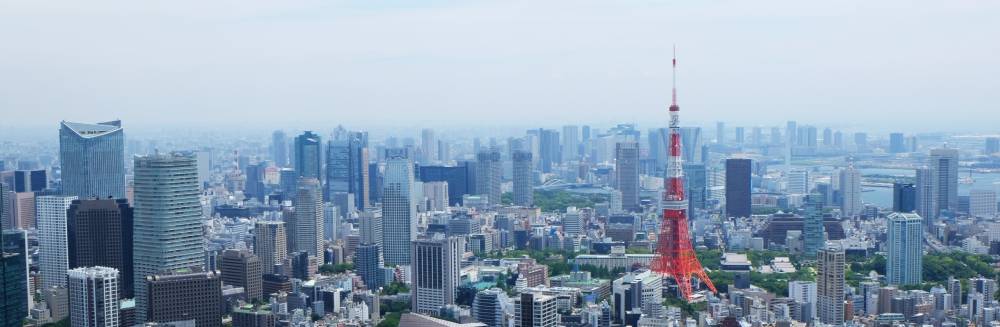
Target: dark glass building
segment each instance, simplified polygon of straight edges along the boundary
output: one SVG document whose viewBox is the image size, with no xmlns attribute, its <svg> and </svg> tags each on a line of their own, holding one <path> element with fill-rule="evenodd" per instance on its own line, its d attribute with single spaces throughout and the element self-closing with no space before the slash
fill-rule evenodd
<svg viewBox="0 0 1000 327">
<path fill-rule="evenodd" d="M 15 172 L 14 176 L 15 184 L 14 188 L 15 192 L 39 192 L 47 189 L 47 175 L 45 170 L 20 170 Z"/>
<path fill-rule="evenodd" d="M 119 291 L 123 298 L 132 298 L 134 293 L 133 266 L 133 209 L 125 199 L 101 199 L 99 200 L 74 200 L 68 209 L 67 218 L 67 239 L 69 268 L 91 267 L 100 266 L 114 268 L 120 272 L 119 280 L 120 284 Z"/>
<path fill-rule="evenodd" d="M 893 183 L 893 211 L 903 213 L 912 212 L 916 210 L 917 189 L 914 183 Z"/>
<path fill-rule="evenodd" d="M 726 215 L 729 217 L 748 217 L 752 214 L 751 191 L 751 181 L 752 161 L 749 159 L 727 159 L 725 164 L 726 168 L 726 185 L 725 189 L 726 205 Z"/>
<path fill-rule="evenodd" d="M 26 237 L 23 231 L 15 230 L 5 230 L 0 237 L 0 243 L 2 243 L 2 251 L 0 251 L 0 327 L 21 327 L 24 319 L 28 316 L 28 282 L 27 247 Z"/>
<path fill-rule="evenodd" d="M 323 162 L 322 149 L 321 145 L 322 143 L 320 136 L 310 131 L 306 131 L 295 138 L 294 149 L 294 164 L 295 170 L 298 174 L 298 177 L 304 177 L 320 179 L 323 177 L 321 171 Z"/>
<path fill-rule="evenodd" d="M 448 187 L 449 205 L 454 206 L 462 205 L 462 195 L 471 194 L 475 188 L 472 170 L 472 166 L 467 162 L 460 162 L 458 166 L 419 166 L 417 170 L 417 179 L 423 182 L 448 182 Z"/>
</svg>

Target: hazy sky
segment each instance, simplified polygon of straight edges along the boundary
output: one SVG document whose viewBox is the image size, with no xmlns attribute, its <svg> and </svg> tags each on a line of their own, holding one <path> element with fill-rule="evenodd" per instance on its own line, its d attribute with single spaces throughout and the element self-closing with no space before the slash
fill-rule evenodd
<svg viewBox="0 0 1000 327">
<path fill-rule="evenodd" d="M 776 125 L 790 118 L 817 125 L 901 130 L 1000 131 L 1000 1 L 642 1 L 638 0 L 492 1 L 72 1 L 0 1 L 0 128 L 46 127 L 54 130 L 59 120 L 93 121 L 120 118 L 132 127 L 166 125 L 332 129 L 338 123 L 354 126 L 553 126 L 570 123 L 638 122 L 642 128 L 665 125 L 670 85 L 670 47 L 678 44 L 680 99 L 684 122 L 708 124 L 721 119 L 732 125 Z"/>
</svg>

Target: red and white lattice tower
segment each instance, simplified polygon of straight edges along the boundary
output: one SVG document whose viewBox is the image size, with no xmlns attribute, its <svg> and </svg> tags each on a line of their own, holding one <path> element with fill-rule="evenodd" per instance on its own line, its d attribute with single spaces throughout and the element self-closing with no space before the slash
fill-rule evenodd
<svg viewBox="0 0 1000 327">
<path fill-rule="evenodd" d="M 669 158 L 667 175 L 664 181 L 663 215 L 656 252 L 656 256 L 651 264 L 651 270 L 674 278 L 685 300 L 691 300 L 692 291 L 692 278 L 696 277 L 702 282 L 706 284 L 711 291 L 718 292 L 701 265 L 692 246 L 688 229 L 687 213 L 688 203 L 685 194 L 683 170 L 681 154 L 681 137 L 679 123 L 679 107 L 677 103 L 676 80 L 676 54 L 673 60 L 673 78 L 672 103 L 669 108 L 670 119 L 669 132 Z"/>
</svg>

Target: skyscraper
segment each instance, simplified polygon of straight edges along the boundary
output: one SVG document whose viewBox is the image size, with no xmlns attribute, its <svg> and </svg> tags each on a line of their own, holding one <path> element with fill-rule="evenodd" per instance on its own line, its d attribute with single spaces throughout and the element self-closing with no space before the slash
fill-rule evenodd
<svg viewBox="0 0 1000 327">
<path fill-rule="evenodd" d="M 726 183 L 725 187 L 726 213 L 728 217 L 748 217 L 752 214 L 751 201 L 751 179 L 752 161 L 749 159 L 726 159 Z"/>
<path fill-rule="evenodd" d="M 907 152 L 904 136 L 902 133 L 891 133 L 890 136 L 889 153 L 903 153 Z"/>
<path fill-rule="evenodd" d="M 805 213 L 803 219 L 803 255 L 807 258 L 816 258 L 818 252 L 823 246 L 825 242 L 825 234 L 823 220 L 823 195 L 814 192 L 807 197 L 805 207 Z"/>
<path fill-rule="evenodd" d="M 720 121 L 716 123 L 716 143 L 719 144 L 725 144 L 726 139 L 725 130 L 725 123 Z"/>
<path fill-rule="evenodd" d="M 327 186 L 326 199 L 333 199 L 335 192 L 352 194 L 354 199 L 353 210 L 363 210 L 370 204 L 369 155 L 367 145 L 367 134 L 360 132 L 346 132 L 341 139 L 335 139 L 329 143 L 327 154 Z"/>
<path fill-rule="evenodd" d="M 841 170 L 839 176 L 841 195 L 841 214 L 845 217 L 851 217 L 860 214 L 863 208 L 861 196 L 862 192 L 861 183 L 861 173 L 850 164 L 848 167 Z"/>
<path fill-rule="evenodd" d="M 4 230 L 0 236 L 0 244 L 2 248 L 0 252 L 0 327 L 19 327 L 23 325 L 23 319 L 29 315 L 29 304 L 31 300 L 28 284 L 29 274 L 27 237 L 24 231 L 18 230 Z"/>
<path fill-rule="evenodd" d="M 143 312 L 148 312 L 147 321 L 161 323 L 194 320 L 196 326 L 204 326 L 215 327 L 222 326 L 222 285 L 219 272 L 215 271 L 204 272 L 197 269 L 193 270 L 188 269 L 169 273 L 147 276 L 147 282 L 142 284 L 148 289 L 141 293 L 150 295 L 150 299 Z"/>
<path fill-rule="evenodd" d="M 417 230 L 416 211 L 413 190 L 414 181 L 413 164 L 403 149 L 394 149 L 387 152 L 384 181 L 382 206 L 383 220 L 383 251 L 384 260 L 387 265 L 410 265 L 410 243 L 415 239 Z"/>
<path fill-rule="evenodd" d="M 533 190 L 532 161 L 532 157 L 531 153 L 527 151 L 515 150 L 512 155 L 513 167 L 513 188 L 514 205 L 529 207 L 533 206 Z"/>
<path fill-rule="evenodd" d="M 322 233 L 323 229 L 323 218 L 324 214 L 320 182 L 315 178 L 300 178 L 298 184 L 298 189 L 296 194 L 294 219 L 293 223 L 289 223 L 290 234 L 294 239 L 294 247 L 293 251 L 302 252 L 307 252 L 312 257 L 317 258 L 317 263 L 321 263 L 322 261 L 324 247 Z"/>
<path fill-rule="evenodd" d="M 245 250 L 240 250 L 230 249 L 223 252 L 221 260 L 221 279 L 224 284 L 243 288 L 249 302 L 266 299 L 262 296 L 262 279 L 263 271 L 260 260 L 256 255 Z"/>
<path fill-rule="evenodd" d="M 615 165 L 616 187 L 622 194 L 622 209 L 628 211 L 638 211 L 640 208 L 639 187 L 639 148 L 637 142 L 620 142 L 616 144 L 615 159 Z"/>
<path fill-rule="evenodd" d="M 289 156 L 287 146 L 288 148 L 288 142 L 284 131 L 277 130 L 272 133 L 272 139 L 270 147 L 271 153 L 271 158 L 277 167 L 288 167 L 288 162 Z"/>
<path fill-rule="evenodd" d="M 906 213 L 915 211 L 917 207 L 917 188 L 915 184 L 909 183 L 897 183 L 899 182 L 893 184 L 893 211 Z"/>
<path fill-rule="evenodd" d="M 579 147 L 579 128 L 575 125 L 563 126 L 562 133 L 562 161 L 565 162 L 573 161 L 578 159 Z"/>
<path fill-rule="evenodd" d="M 132 285 L 134 281 L 133 272 L 133 209 L 125 199 L 101 199 L 99 200 L 76 200 L 71 203 L 67 216 L 68 220 L 67 226 L 68 258 L 69 268 L 92 267 L 98 266 L 116 269 L 120 275 L 118 279 L 118 288 L 121 292 L 121 298 L 132 298 L 134 294 Z"/>
<path fill-rule="evenodd" d="M 82 198 L 103 197 L 126 198 L 126 178 L 124 144 L 124 133 L 120 121 L 114 121 L 95 124 L 76 123 L 63 121 L 60 127 L 60 157 L 63 194 Z"/>
<path fill-rule="evenodd" d="M 266 166 L 260 163 L 255 164 L 248 164 L 243 172 L 244 172 L 246 180 L 244 194 L 248 198 L 254 198 L 261 202 L 264 202 L 266 189 L 264 181 L 265 170 Z"/>
<path fill-rule="evenodd" d="M 819 321 L 825 324 L 841 325 L 844 321 L 845 311 L 845 252 L 839 243 L 828 243 L 819 253 L 818 257 L 817 294 L 817 314 Z"/>
<path fill-rule="evenodd" d="M 501 205 L 502 163 L 499 148 L 491 147 L 487 150 L 477 153 L 476 177 L 476 192 L 487 197 L 488 203 L 492 205 Z"/>
<path fill-rule="evenodd" d="M 354 264 L 354 269 L 362 279 L 368 289 L 376 290 L 384 285 L 381 276 L 384 263 L 380 245 L 373 243 L 362 243 L 355 249 Z"/>
<path fill-rule="evenodd" d="M 194 267 L 200 267 L 203 263 L 204 252 L 202 234 L 202 210 L 200 200 L 196 160 L 192 153 L 157 154 L 135 158 L 134 179 L 134 227 L 133 242 L 134 268 L 133 273 L 136 304 L 136 322 L 146 322 L 146 310 L 148 305 L 146 277 L 165 271 Z"/>
<path fill-rule="evenodd" d="M 934 186 L 938 212 L 946 210 L 954 213 L 958 208 L 958 169 L 959 153 L 957 149 L 944 148 L 931 150 L 930 155 L 930 165 L 933 175 L 932 183 Z"/>
<path fill-rule="evenodd" d="M 916 169 L 915 175 L 916 185 L 915 198 L 916 196 L 916 213 L 925 219 L 925 224 L 929 224 L 938 217 L 938 204 L 934 179 L 934 174 L 933 169 L 925 168 Z"/>
<path fill-rule="evenodd" d="M 895 212 L 888 216 L 887 242 L 888 246 L 888 254 L 886 262 L 886 282 L 891 285 L 914 285 L 922 283 L 923 230 L 922 218 L 914 213 L 903 213 Z"/>
<path fill-rule="evenodd" d="M 456 291 L 460 283 L 461 259 L 465 249 L 464 238 L 456 237 L 445 237 L 441 234 L 435 234 L 432 238 L 413 240 L 412 245 L 412 286 L 411 295 L 412 311 L 424 314 L 436 314 L 443 306 L 455 303 Z"/>
<path fill-rule="evenodd" d="M 10 186 L 6 183 L 0 181 L 0 230 L 12 229 L 17 224 L 13 219 L 13 212 L 12 199 L 14 194 Z"/>
<path fill-rule="evenodd" d="M 682 146 L 681 151 L 683 163 L 702 163 L 704 158 L 701 152 L 702 145 L 703 145 L 701 129 L 700 127 L 681 127 L 680 129 Z M 664 139 L 661 151 L 666 150 L 666 145 L 668 142 L 668 130 L 664 128 L 663 137 Z M 657 162 L 658 166 L 666 167 L 666 162 L 661 163 Z M 665 158 L 669 153 L 664 153 Z"/>
<path fill-rule="evenodd" d="M 295 170 L 298 174 L 298 177 L 303 177 L 319 179 L 322 178 L 321 170 L 323 166 L 322 143 L 320 136 L 310 131 L 306 131 L 295 138 L 294 147 L 294 164 Z"/>
<path fill-rule="evenodd" d="M 789 172 L 788 171 L 787 188 L 787 192 L 790 194 L 808 194 L 810 190 L 809 185 L 809 176 L 808 171 L 804 170 L 794 170 Z"/>
<path fill-rule="evenodd" d="M 287 237 L 285 223 L 281 221 L 256 221 L 254 229 L 254 253 L 259 257 L 261 264 L 263 273 L 277 273 L 275 266 L 284 263 L 287 258 L 288 253 L 288 249 L 286 241 Z"/>
<path fill-rule="evenodd" d="M 707 176 L 707 172 L 704 164 L 698 163 L 683 163 L 684 177 L 684 183 L 687 188 L 688 202 L 688 214 L 693 216 L 697 213 L 696 209 L 706 209 L 708 199 Z"/>
<path fill-rule="evenodd" d="M 438 143 L 435 137 L 434 130 L 426 128 L 421 130 L 421 157 L 419 161 L 420 163 L 425 164 L 432 163 L 438 161 L 438 148 L 437 150 Z"/>
<path fill-rule="evenodd" d="M 39 262 L 42 280 L 41 284 L 43 289 L 59 286 L 66 287 L 66 272 L 69 268 L 68 259 L 67 228 L 67 210 L 76 198 L 75 196 L 47 196 L 36 197 L 36 210 L 38 230 L 39 252 Z"/>
<path fill-rule="evenodd" d="M 536 131 L 529 131 L 529 133 L 534 132 L 536 133 L 538 139 L 539 149 L 539 164 L 542 172 L 547 173 L 552 172 L 552 165 L 559 163 L 561 159 L 560 154 L 559 134 L 556 130 L 543 129 L 539 129 Z"/>
<path fill-rule="evenodd" d="M 68 271 L 68 282 L 70 313 L 70 325 L 75 326 L 103 326 L 112 327 L 123 326 L 120 316 L 119 293 L 119 271 L 113 268 L 97 266 L 76 268 Z"/>
</svg>

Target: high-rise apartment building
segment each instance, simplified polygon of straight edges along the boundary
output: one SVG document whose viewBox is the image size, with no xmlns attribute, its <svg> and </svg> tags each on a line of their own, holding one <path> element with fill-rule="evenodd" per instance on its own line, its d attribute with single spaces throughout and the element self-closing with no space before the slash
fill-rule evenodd
<svg viewBox="0 0 1000 327">
<path fill-rule="evenodd" d="M 204 257 L 202 218 L 196 159 L 191 153 L 157 154 L 135 158 L 134 177 L 133 272 L 136 307 L 136 321 L 140 323 L 147 321 L 146 310 L 151 305 L 147 296 L 147 277 L 165 271 L 202 266 Z"/>
<path fill-rule="evenodd" d="M 803 244 L 803 256 L 807 258 L 815 258 L 825 243 L 825 229 L 823 221 L 823 196 L 817 193 L 813 193 L 806 198 L 805 209 L 805 213 L 803 219 L 803 228 L 802 232 Z"/>
<path fill-rule="evenodd" d="M 902 213 L 896 212 L 888 216 L 887 242 L 888 246 L 888 254 L 886 260 L 886 282 L 891 285 L 914 285 L 922 283 L 922 269 L 923 243 L 924 239 L 922 218 L 914 213 Z"/>
<path fill-rule="evenodd" d="M 354 269 L 362 279 L 368 289 L 375 290 L 384 285 L 382 274 L 382 269 L 384 262 L 380 245 L 373 243 L 360 243 L 355 250 L 354 261 Z"/>
<path fill-rule="evenodd" d="M 67 196 L 47 195 L 36 197 L 36 210 L 38 231 L 39 253 L 39 262 L 42 281 L 41 285 L 44 290 L 53 287 L 66 287 L 66 272 L 69 268 L 68 257 L 67 228 L 67 212 L 72 202 L 76 200 L 76 196 Z"/>
<path fill-rule="evenodd" d="M 97 266 L 76 268 L 68 271 L 68 284 L 70 312 L 70 326 L 101 327 L 113 327 L 124 326 L 120 314 L 119 296 L 120 292 L 119 287 L 120 275 L 117 269 L 106 267 Z"/>
<path fill-rule="evenodd" d="M 411 295 L 412 311 L 424 314 L 435 314 L 444 306 L 454 304 L 457 290 L 460 282 L 461 259 L 465 249 L 465 242 L 463 237 L 445 237 L 440 234 L 436 234 L 430 238 L 414 240 L 412 244 L 412 266 Z"/>
<path fill-rule="evenodd" d="M 638 211 L 640 208 L 640 198 L 639 193 L 640 189 L 639 176 L 639 145 L 635 142 L 620 142 L 616 144 L 615 159 L 615 177 L 616 188 L 622 193 L 622 209 L 628 211 Z"/>
<path fill-rule="evenodd" d="M 245 250 L 238 250 L 230 249 L 223 252 L 221 260 L 221 279 L 224 284 L 243 288 L 247 299 L 251 302 L 265 299 L 262 295 L 262 279 L 263 271 L 260 260 L 257 256 L 250 252 Z"/>
<path fill-rule="evenodd" d="M 501 205 L 501 193 L 502 175 L 503 171 L 501 154 L 498 148 L 491 147 L 487 150 L 477 153 L 476 173 L 476 193 L 487 196 L 487 200 L 490 205 Z"/>
<path fill-rule="evenodd" d="M 118 286 L 122 298 L 133 298 L 134 294 L 133 283 L 133 224 L 134 220 L 133 209 L 125 199 L 92 199 L 90 200 L 74 200 L 69 208 L 67 216 L 68 221 L 67 226 L 68 260 L 69 268 L 92 267 L 98 266 L 116 269 L 119 273 Z"/>
<path fill-rule="evenodd" d="M 124 133 L 120 121 L 114 121 L 94 124 L 78 123 L 63 121 L 60 125 L 60 152 L 61 174 L 63 194 L 80 198 L 105 198 L 110 197 L 124 199 L 126 195 L 126 177 L 124 143 Z"/>
<path fill-rule="evenodd" d="M 383 250 L 384 260 L 387 265 L 408 265 L 411 261 L 410 243 L 416 238 L 417 229 L 416 208 L 413 191 L 414 177 L 412 162 L 403 149 L 396 149 L 387 152 L 382 200 L 383 228 Z"/>
<path fill-rule="evenodd" d="M 845 312 L 845 253 L 842 247 L 839 243 L 829 243 L 819 252 L 818 259 L 817 292 L 817 316 L 819 321 L 825 324 L 839 325 L 844 322 Z"/>
<path fill-rule="evenodd" d="M 852 166 L 848 166 L 839 172 L 839 176 L 841 200 L 841 214 L 845 217 L 851 217 L 860 214 L 863 209 L 863 205 L 861 197 L 862 193 L 861 183 L 862 181 L 860 172 Z"/>
<path fill-rule="evenodd" d="M 254 228 L 254 254 L 259 257 L 263 273 L 281 273 L 275 266 L 283 264 L 286 260 L 288 255 L 287 238 L 285 222 L 279 221 L 256 221 Z"/>
<path fill-rule="evenodd" d="M 726 170 L 725 194 L 726 214 L 729 217 L 748 217 L 752 214 L 751 191 L 751 181 L 752 161 L 749 159 L 727 159 L 725 164 Z"/>
<path fill-rule="evenodd" d="M 310 131 L 306 131 L 295 138 L 294 147 L 294 167 L 299 177 L 314 178 L 318 180 L 322 178 L 323 157 L 322 154 L 322 142 L 320 136 Z"/>
<path fill-rule="evenodd" d="M 324 253 L 323 230 L 323 218 L 324 214 L 320 182 L 315 178 L 300 178 L 298 184 L 295 203 L 294 220 L 289 223 L 289 234 L 293 240 L 294 248 L 289 249 L 293 251 L 306 252 L 312 257 L 318 258 L 316 262 L 321 262 Z"/>
<path fill-rule="evenodd" d="M 916 201 L 916 213 L 925 219 L 925 224 L 929 224 L 937 218 L 939 213 L 938 206 L 937 195 L 934 180 L 934 171 L 929 168 L 920 168 L 915 171 L 916 189 L 915 193 Z"/>
<path fill-rule="evenodd" d="M 529 207 L 533 206 L 533 185 L 532 162 L 532 157 L 531 153 L 527 151 L 516 150 L 512 153 L 513 169 L 513 189 L 514 205 Z"/>
</svg>

